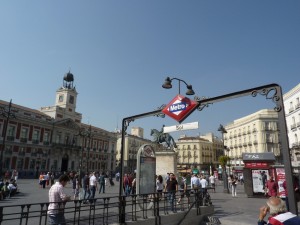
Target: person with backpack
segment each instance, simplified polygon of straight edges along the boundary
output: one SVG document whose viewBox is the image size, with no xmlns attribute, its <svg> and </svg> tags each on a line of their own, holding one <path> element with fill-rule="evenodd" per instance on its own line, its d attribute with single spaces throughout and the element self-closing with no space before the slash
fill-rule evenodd
<svg viewBox="0 0 300 225">
<path fill-rule="evenodd" d="M 103 193 L 105 193 L 105 175 L 103 171 L 101 174 L 102 175 L 100 175 L 98 180 L 100 188 L 99 189 L 99 193 L 100 195 L 102 189 Z"/>
</svg>

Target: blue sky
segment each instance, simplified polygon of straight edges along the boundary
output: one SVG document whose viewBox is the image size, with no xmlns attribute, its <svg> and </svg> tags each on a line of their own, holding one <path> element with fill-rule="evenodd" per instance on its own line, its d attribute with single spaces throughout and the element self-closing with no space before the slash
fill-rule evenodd
<svg viewBox="0 0 300 225">
<path fill-rule="evenodd" d="M 167 76 L 180 78 L 192 85 L 197 96 L 212 97 L 276 82 L 282 87 L 284 93 L 299 84 L 300 58 L 300 1 L 295 0 L 287 1 L 266 0 L 262 1 L 242 1 L 238 0 L 218 1 L 202 1 L 198 0 L 184 1 L 173 0 L 159 1 L 132 0 L 122 1 L 85 1 L 67 0 L 35 1 L 2 1 L 0 5 L 0 75 L 1 81 L 0 98 L 8 102 L 11 98 L 14 103 L 36 109 L 45 106 L 54 105 L 56 91 L 62 84 L 64 74 L 70 70 L 74 74 L 76 88 L 79 93 L 76 111 L 83 113 L 83 121 L 110 131 L 121 126 L 122 118 L 154 110 L 163 104 L 168 104 L 178 92 L 178 83 L 173 82 L 173 89 L 167 90 L 160 87 Z M 183 122 L 199 121 L 200 128 L 189 133 L 194 134 L 212 132 L 216 134 L 219 124 L 225 125 L 233 120 L 244 116 L 263 108 L 269 108 L 274 106 L 262 97 L 247 97 L 215 104 L 201 112 L 196 111 Z M 151 128 L 160 129 L 163 123 L 168 126 L 178 124 L 174 119 L 167 118 L 150 118 L 135 121 L 129 125 L 144 127 L 147 138 Z M 186 92 L 185 87 L 181 85 L 182 93 Z M 172 133 L 175 137 L 183 133 Z"/>
</svg>

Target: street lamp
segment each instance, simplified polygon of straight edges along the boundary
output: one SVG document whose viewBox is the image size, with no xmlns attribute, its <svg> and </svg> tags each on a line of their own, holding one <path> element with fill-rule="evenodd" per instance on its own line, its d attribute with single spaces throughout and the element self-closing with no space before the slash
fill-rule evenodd
<svg viewBox="0 0 300 225">
<path fill-rule="evenodd" d="M 182 82 L 186 85 L 187 89 L 186 95 L 194 95 L 195 93 L 192 88 L 192 85 L 188 85 L 184 80 L 176 78 L 173 78 L 167 77 L 165 80 L 164 84 L 162 86 L 163 88 L 168 89 L 172 88 L 172 80 L 177 80 L 179 83 L 179 95 L 180 93 L 180 82 Z"/>
<path fill-rule="evenodd" d="M 226 162 L 225 163 L 223 170 L 223 178 L 224 176 L 223 180 L 225 181 L 223 181 L 224 185 L 224 191 L 222 192 L 227 193 L 229 193 L 228 184 L 228 180 L 226 170 Z M 218 129 L 219 133 L 220 131 L 222 135 L 223 149 L 224 153 L 224 157 L 226 156 L 225 151 L 226 149 L 224 143 L 224 133 L 227 133 L 226 129 L 224 128 L 222 124 L 221 123 Z M 226 160 L 224 161 L 228 161 Z"/>
<path fill-rule="evenodd" d="M 85 172 L 88 172 L 89 155 L 90 147 L 90 141 L 92 140 L 90 140 L 92 136 L 91 131 L 91 124 L 88 130 L 83 129 L 83 128 L 79 130 L 79 132 L 80 133 L 76 134 L 82 138 L 81 147 L 81 153 L 79 169 L 79 178 L 81 178 L 83 157 L 84 143 L 83 145 L 84 141 L 85 138 L 89 138 L 89 143 L 87 147 L 88 151 L 88 154 L 86 162 L 86 169 L 87 171 Z"/>
<path fill-rule="evenodd" d="M 0 177 L 2 177 L 3 169 L 3 155 L 5 148 L 6 135 L 7 131 L 8 125 L 10 118 L 15 118 L 15 115 L 12 111 L 11 113 L 12 100 L 10 100 L 8 107 L 8 109 L 2 108 L 0 108 L 0 115 L 6 118 L 6 122 L 5 120 L 2 134 L 2 146 L 0 158 Z"/>
<path fill-rule="evenodd" d="M 92 136 L 91 130 L 91 126 L 90 124 L 89 128 L 86 133 L 86 137 L 90 140 L 89 141 L 87 148 L 88 152 L 87 159 L 87 170 L 88 170 L 90 165 L 88 164 L 90 164 L 89 160 L 90 156 L 91 140 Z"/>
</svg>

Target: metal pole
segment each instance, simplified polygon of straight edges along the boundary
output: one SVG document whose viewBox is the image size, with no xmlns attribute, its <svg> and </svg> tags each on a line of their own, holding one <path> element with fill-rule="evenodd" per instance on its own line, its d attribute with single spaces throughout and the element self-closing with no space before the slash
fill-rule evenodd
<svg viewBox="0 0 300 225">
<path fill-rule="evenodd" d="M 5 115 L 6 113 L 4 110 L 3 115 L 5 118 L 6 116 L 6 120 L 4 124 L 4 128 L 2 138 L 3 136 L 2 145 L 0 161 L 0 177 L 2 177 L 3 169 L 3 155 L 5 150 L 5 146 L 6 136 L 8 125 L 11 114 L 11 110 L 12 100 L 10 100 L 10 103 L 9 103 L 7 115 Z"/>
<path fill-rule="evenodd" d="M 279 125 L 280 134 L 281 142 L 281 153 L 283 157 L 284 166 L 285 170 L 285 174 L 287 185 L 289 208 L 290 212 L 294 213 L 294 214 L 298 215 L 298 208 L 297 203 L 295 199 L 295 195 L 293 183 L 294 183 L 292 171 L 291 160 L 289 146 L 287 131 L 286 121 L 284 108 L 283 99 L 281 88 L 279 85 L 277 88 L 278 95 L 280 96 L 279 102 L 282 108 L 278 113 Z"/>
<path fill-rule="evenodd" d="M 224 175 L 224 183 L 223 181 L 224 185 L 224 189 L 223 192 L 225 193 L 229 193 L 228 183 L 228 179 L 226 170 L 226 166 L 225 164 L 223 173 Z M 224 131 L 220 131 L 222 132 L 222 136 L 223 148 L 224 155 L 225 157 L 225 152 L 224 137 Z"/>
</svg>

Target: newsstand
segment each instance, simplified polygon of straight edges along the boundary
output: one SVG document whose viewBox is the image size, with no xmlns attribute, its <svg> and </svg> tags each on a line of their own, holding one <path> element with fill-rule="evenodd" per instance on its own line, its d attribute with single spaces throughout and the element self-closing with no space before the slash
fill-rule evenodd
<svg viewBox="0 0 300 225">
<path fill-rule="evenodd" d="M 267 153 L 243 153 L 242 156 L 244 164 L 243 174 L 244 178 L 244 190 L 248 197 L 260 197 L 264 196 L 265 192 L 264 188 L 266 180 L 269 179 L 269 174 L 273 172 L 272 169 L 271 169 L 275 162 L 275 158 L 274 153 L 270 152 L 265 152 Z"/>
</svg>

